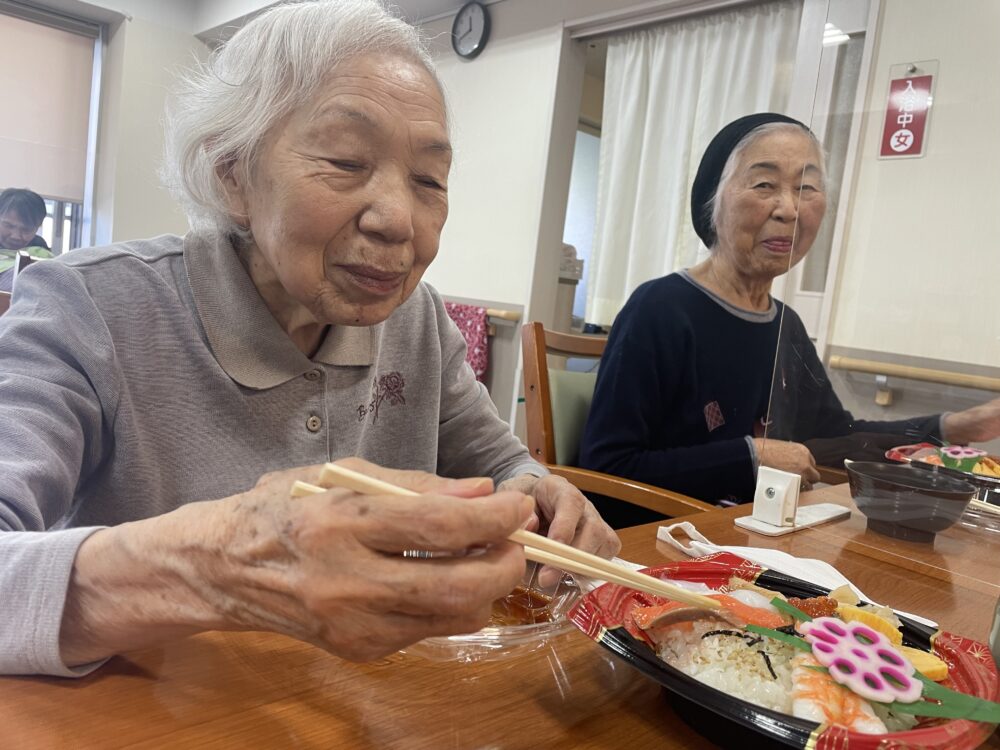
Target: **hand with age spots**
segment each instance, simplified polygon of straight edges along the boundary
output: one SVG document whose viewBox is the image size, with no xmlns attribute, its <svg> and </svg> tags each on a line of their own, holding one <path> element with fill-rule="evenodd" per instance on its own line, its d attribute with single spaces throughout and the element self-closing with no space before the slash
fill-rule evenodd
<svg viewBox="0 0 1000 750">
<path fill-rule="evenodd" d="M 614 531 L 605 523 L 596 509 L 576 487 L 562 477 L 554 476 L 537 477 L 533 475 L 522 475 L 499 484 L 499 490 L 514 490 L 532 496 L 535 500 L 537 511 L 527 528 L 532 531 L 539 530 L 552 539 L 610 559 L 620 550 L 621 543 Z M 548 566 L 541 568 L 539 583 L 544 587 L 554 585 L 562 573 Z"/>
<path fill-rule="evenodd" d="M 802 482 L 801 489 L 806 490 L 811 489 L 813 484 L 820 481 L 820 477 L 814 457 L 807 447 L 799 443 L 773 439 L 753 438 L 760 464 L 766 466 L 800 475 Z"/>
<path fill-rule="evenodd" d="M 265 474 L 252 490 L 223 500 L 191 504 L 163 516 L 98 531 L 81 546 L 69 591 L 60 640 L 64 662 L 75 665 L 204 630 L 264 630 L 282 633 L 314 644 L 342 658 L 359 661 L 379 658 L 429 636 L 474 632 L 488 621 L 492 601 L 508 593 L 522 579 L 525 563 L 523 548 L 506 540 L 509 533 L 528 524 L 533 508 L 530 498 L 510 489 L 494 493 L 490 479 L 451 480 L 420 472 L 387 470 L 357 459 L 339 462 L 369 475 L 422 493 L 418 497 L 364 496 L 341 488 L 304 498 L 290 498 L 290 489 L 296 479 L 316 484 L 321 466 Z M 403 550 L 457 551 L 481 547 L 476 555 L 415 559 L 402 557 Z"/>
</svg>

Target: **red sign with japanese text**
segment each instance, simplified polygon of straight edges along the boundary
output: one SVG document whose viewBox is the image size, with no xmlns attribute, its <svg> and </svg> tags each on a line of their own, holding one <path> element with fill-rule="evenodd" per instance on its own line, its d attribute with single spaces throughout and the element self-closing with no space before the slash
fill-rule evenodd
<svg viewBox="0 0 1000 750">
<path fill-rule="evenodd" d="M 923 151 L 931 99 L 932 74 L 891 80 L 889 94 L 881 142 L 880 157 L 910 157 L 923 155 Z"/>
</svg>

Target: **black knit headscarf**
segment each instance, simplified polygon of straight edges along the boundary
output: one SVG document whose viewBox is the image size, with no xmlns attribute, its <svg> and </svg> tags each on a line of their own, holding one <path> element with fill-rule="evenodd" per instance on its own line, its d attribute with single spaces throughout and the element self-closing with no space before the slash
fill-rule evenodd
<svg viewBox="0 0 1000 750">
<path fill-rule="evenodd" d="M 729 157 L 742 140 L 753 130 L 768 123 L 785 123 L 797 125 L 808 132 L 808 128 L 799 121 L 781 114 L 773 113 L 758 113 L 742 117 L 728 124 L 712 139 L 703 156 L 692 186 L 691 199 L 691 211 L 694 228 L 706 246 L 710 248 L 715 244 L 717 237 L 708 204 L 717 191 L 723 170 Z"/>
</svg>

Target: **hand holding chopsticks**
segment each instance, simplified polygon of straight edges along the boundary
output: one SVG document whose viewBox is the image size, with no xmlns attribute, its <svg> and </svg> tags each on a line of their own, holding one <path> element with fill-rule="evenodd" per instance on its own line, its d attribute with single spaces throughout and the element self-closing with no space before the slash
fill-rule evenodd
<svg viewBox="0 0 1000 750">
<path fill-rule="evenodd" d="M 528 559 L 587 577 L 610 582 L 669 599 L 705 608 L 719 608 L 719 603 L 715 600 L 645 574 L 636 572 L 597 556 L 522 529 L 514 532 L 509 536 L 510 540 L 523 545 Z M 292 496 L 297 497 L 324 492 L 331 487 L 341 487 L 363 494 L 378 494 L 404 496 L 415 496 L 419 493 L 368 476 L 335 464 L 326 464 L 321 473 L 319 482 L 325 486 L 317 486 L 298 481 L 292 486 Z"/>
</svg>

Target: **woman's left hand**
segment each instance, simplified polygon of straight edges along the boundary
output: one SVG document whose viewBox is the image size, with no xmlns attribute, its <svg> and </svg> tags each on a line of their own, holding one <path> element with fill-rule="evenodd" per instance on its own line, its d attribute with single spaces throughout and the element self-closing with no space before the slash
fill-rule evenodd
<svg viewBox="0 0 1000 750">
<path fill-rule="evenodd" d="M 562 477 L 551 475 L 539 478 L 532 475 L 522 475 L 501 483 L 497 490 L 514 490 L 534 497 L 539 518 L 539 530 L 551 539 L 571 545 L 579 549 L 607 558 L 613 557 L 620 549 L 621 543 L 617 535 L 603 520 L 595 508 L 576 487 Z M 546 566 L 541 572 L 539 581 L 542 586 L 553 585 L 561 574 Z"/>
<path fill-rule="evenodd" d="M 983 404 L 958 412 L 951 413 L 945 416 L 942 427 L 942 437 L 948 442 L 961 445 L 965 445 L 970 443 L 987 441 L 1000 437 L 1000 397 Z"/>
</svg>

